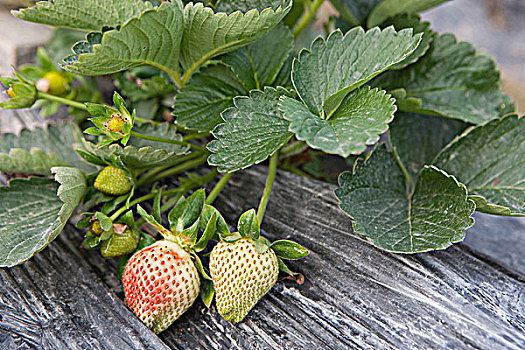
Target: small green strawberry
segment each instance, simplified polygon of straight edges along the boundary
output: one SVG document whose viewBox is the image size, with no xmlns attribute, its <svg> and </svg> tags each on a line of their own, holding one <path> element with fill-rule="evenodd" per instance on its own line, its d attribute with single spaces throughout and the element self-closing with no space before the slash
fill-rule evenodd
<svg viewBox="0 0 525 350">
<path fill-rule="evenodd" d="M 135 232 L 131 229 L 125 225 L 119 224 L 113 224 L 114 233 L 109 239 L 102 241 L 101 248 L 101 252 L 102 256 L 106 258 L 110 258 L 119 256 L 126 255 L 133 253 L 137 247 L 140 239 L 140 235 Z"/>
<path fill-rule="evenodd" d="M 264 238 L 260 236 L 260 230 L 255 211 L 252 209 L 241 216 L 238 226 L 239 232 L 226 236 L 221 236 L 221 241 L 213 249 L 210 256 L 210 271 L 216 295 L 217 310 L 227 321 L 238 322 L 242 321 L 248 313 L 255 305 L 273 286 L 276 282 L 279 274 L 279 270 L 289 271 L 280 259 L 299 259 L 304 257 L 309 253 L 306 249 L 294 242 L 283 240 L 277 241 L 271 244 Z"/>
<path fill-rule="evenodd" d="M 60 72 L 53 71 L 45 74 L 44 77 L 36 82 L 36 86 L 38 90 L 44 92 L 48 92 L 53 95 L 62 96 L 66 94 L 69 88 L 69 83 L 66 75 Z"/>
<path fill-rule="evenodd" d="M 166 240 L 161 240 L 141 250 L 133 255 L 126 265 L 122 279 L 127 305 L 142 321 L 148 327 L 156 333 L 162 332 L 185 312 L 193 303 L 199 295 L 200 283 L 199 275 L 190 255 L 177 243 Z"/>
<path fill-rule="evenodd" d="M 120 168 L 113 166 L 107 166 L 99 173 L 95 180 L 94 184 L 94 188 L 101 192 L 109 195 L 118 196 L 128 193 L 132 189 L 132 184 L 128 177 L 128 175 L 126 171 Z"/>
</svg>

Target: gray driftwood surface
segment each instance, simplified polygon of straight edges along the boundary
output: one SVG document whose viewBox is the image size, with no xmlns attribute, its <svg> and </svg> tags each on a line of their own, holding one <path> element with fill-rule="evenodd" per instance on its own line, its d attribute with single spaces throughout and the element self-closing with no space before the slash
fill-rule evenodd
<svg viewBox="0 0 525 350">
<path fill-rule="evenodd" d="M 119 299 L 123 296 L 115 271 L 116 260 L 104 260 L 97 252 L 79 249 L 82 233 L 70 225 L 49 247 L 25 264 L 11 269 L 0 269 L 0 349 L 215 349 L 347 349 L 351 348 L 420 349 L 435 348 L 525 349 L 525 272 L 523 252 L 525 220 L 476 215 L 478 224 L 468 232 L 468 240 L 444 251 L 407 256 L 387 253 L 375 248 L 359 235 L 353 233 L 349 219 L 338 210 L 332 186 L 279 171 L 263 226 L 264 234 L 271 239 L 286 238 L 296 240 L 312 251 L 306 259 L 291 263 L 290 267 L 306 276 L 302 286 L 290 281 L 279 282 L 241 324 L 230 324 L 221 319 L 214 307 L 207 310 L 199 300 L 181 319 L 158 337 L 141 324 Z M 216 203 L 229 223 L 235 223 L 242 211 L 256 206 L 265 181 L 266 167 L 259 166 L 234 175 Z M 6 118 L 14 118 L 22 123 L 26 118 L 0 111 L 1 132 L 7 131 Z"/>
</svg>

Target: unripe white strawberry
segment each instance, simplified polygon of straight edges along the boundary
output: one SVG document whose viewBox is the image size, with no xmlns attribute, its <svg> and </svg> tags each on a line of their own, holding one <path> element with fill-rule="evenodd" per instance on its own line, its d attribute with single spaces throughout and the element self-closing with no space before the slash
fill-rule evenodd
<svg viewBox="0 0 525 350">
<path fill-rule="evenodd" d="M 199 294 L 200 282 L 200 277 L 190 255 L 176 243 L 166 240 L 161 240 L 135 253 L 128 262 L 123 273 L 122 281 L 128 307 L 155 333 L 159 333 L 167 328 L 191 306 Z"/>
<path fill-rule="evenodd" d="M 254 241 L 249 238 L 242 238 L 233 243 L 220 242 L 214 247 L 210 256 L 210 272 L 213 280 L 216 296 L 216 303 L 218 311 L 226 320 L 233 322 L 240 322 L 263 296 L 273 287 L 277 280 L 279 272 L 278 258 L 273 250 L 269 249 L 264 253 L 257 252 Z"/>
</svg>

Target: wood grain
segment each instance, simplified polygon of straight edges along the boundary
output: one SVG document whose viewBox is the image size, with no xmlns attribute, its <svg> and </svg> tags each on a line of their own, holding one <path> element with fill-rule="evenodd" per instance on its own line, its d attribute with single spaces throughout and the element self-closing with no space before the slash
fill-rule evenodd
<svg viewBox="0 0 525 350">
<path fill-rule="evenodd" d="M 122 303 L 98 277 L 79 252 L 78 243 L 72 244 L 66 237 L 74 230 L 70 227 L 62 233 L 62 237 L 53 242 L 49 247 L 24 264 L 10 269 L 0 269 L 0 349 L 23 349 L 27 348 L 50 349 L 145 349 L 149 348 L 162 349 L 167 347 L 147 329 Z"/>
</svg>

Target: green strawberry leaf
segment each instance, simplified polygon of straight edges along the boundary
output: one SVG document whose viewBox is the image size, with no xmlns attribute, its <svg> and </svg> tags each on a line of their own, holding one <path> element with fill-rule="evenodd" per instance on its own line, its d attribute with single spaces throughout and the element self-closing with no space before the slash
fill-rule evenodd
<svg viewBox="0 0 525 350">
<path fill-rule="evenodd" d="M 128 111 L 126 102 L 125 101 L 119 93 L 115 91 L 113 95 L 113 102 L 115 106 L 119 111 L 121 114 L 126 115 L 130 115 L 129 111 Z"/>
<path fill-rule="evenodd" d="M 196 254 L 192 254 L 192 258 L 194 259 L 195 265 L 195 266 L 204 279 L 208 280 L 212 280 L 212 279 L 206 271 L 198 255 Z"/>
<path fill-rule="evenodd" d="M 407 28 L 413 28 L 414 33 L 423 33 L 421 41 L 416 50 L 409 55 L 406 59 L 396 64 L 392 69 L 402 69 L 409 65 L 418 61 L 428 50 L 433 39 L 433 32 L 430 28 L 430 22 L 421 22 L 420 16 L 416 15 L 401 14 L 385 21 L 381 26 L 382 29 L 393 25 L 397 31 Z"/>
<path fill-rule="evenodd" d="M 235 12 L 229 15 L 222 13 L 214 13 L 212 9 L 200 3 L 188 3 L 184 9 L 184 32 L 181 47 L 181 64 L 185 71 L 193 72 L 211 58 L 224 54 L 262 38 L 276 25 L 280 22 L 289 11 L 292 5 L 292 0 L 281 0 L 281 6 L 274 8 L 266 8 L 261 11 L 254 9 L 245 13 Z"/>
<path fill-rule="evenodd" d="M 389 251 L 403 253 L 414 253 L 447 248 L 452 244 L 463 240 L 466 229 L 474 225 L 474 220 L 471 216 L 475 208 L 475 203 L 468 199 L 466 188 L 452 176 L 432 166 L 425 166 L 420 173 L 415 190 L 408 195 L 405 175 L 396 154 L 388 152 L 385 145 L 381 145 L 368 155 L 365 160 L 357 159 L 353 172 L 345 172 L 339 176 L 339 187 L 336 191 L 336 195 L 340 202 L 340 208 L 354 220 L 354 231 L 367 237 L 375 246 Z"/>
<path fill-rule="evenodd" d="M 215 293 L 212 281 L 206 279 L 202 280 L 201 279 L 200 292 L 200 296 L 202 300 L 206 307 L 210 307 Z"/>
<path fill-rule="evenodd" d="M 390 17 L 393 17 L 400 14 L 415 14 L 429 9 L 450 0 L 383 0 L 371 12 L 367 20 L 367 27 L 370 28 L 381 24 Z"/>
<path fill-rule="evenodd" d="M 192 77 L 189 84 L 185 85 L 175 97 L 174 109 L 173 113 L 176 117 L 176 124 L 199 131 L 211 131 L 216 126 L 222 122 L 221 114 L 224 110 L 233 105 L 233 98 L 237 96 L 242 96 L 246 94 L 244 85 L 232 68 L 220 62 L 210 62 Z"/>
<path fill-rule="evenodd" d="M 236 11 L 247 12 L 252 9 L 256 9 L 260 11 L 269 8 L 277 9 L 278 7 L 283 5 L 283 0 L 221 0 L 218 4 L 215 10 L 217 12 L 224 12 L 230 14 Z"/>
<path fill-rule="evenodd" d="M 137 205 L 137 212 L 145 221 L 151 225 L 165 238 L 173 237 L 173 233 L 164 227 L 161 223 L 157 222 L 155 218 L 151 215 L 146 212 L 140 205 Z"/>
<path fill-rule="evenodd" d="M 249 45 L 220 57 L 221 62 L 229 65 L 241 80 L 245 86 L 246 92 L 253 89 L 261 89 L 266 86 L 270 86 L 274 83 L 284 64 L 288 59 L 293 48 L 293 36 L 290 30 L 282 24 L 279 24 L 263 38 Z"/>
<path fill-rule="evenodd" d="M 99 220 L 101 228 L 105 231 L 109 231 L 112 229 L 113 225 L 113 223 L 111 219 L 104 214 L 100 212 L 95 213 L 97 220 Z"/>
<path fill-rule="evenodd" d="M 27 129 L 22 130 L 19 135 L 11 134 L 0 135 L 0 171 L 44 175 L 51 175 L 51 167 L 60 166 L 71 166 L 79 168 L 88 173 L 93 173 L 97 169 L 82 160 L 74 150 L 73 145 L 82 139 L 82 134 L 76 125 L 71 123 L 67 123 L 59 127 L 54 126 L 38 127 L 33 130 Z"/>
<path fill-rule="evenodd" d="M 403 70 L 386 72 L 373 81 L 373 85 L 386 89 L 396 97 L 398 108 L 402 111 L 415 112 L 425 114 L 438 115 L 458 119 L 469 123 L 478 124 L 513 111 L 514 107 L 507 96 L 503 95 L 499 90 L 499 73 L 496 69 L 494 61 L 489 57 L 477 54 L 474 48 L 470 43 L 462 42 L 458 43 L 453 35 L 449 34 L 440 35 L 435 34 L 427 54 L 417 62 Z"/>
<path fill-rule="evenodd" d="M 216 223 L 215 225 L 216 229 L 216 233 L 222 236 L 226 236 L 231 235 L 231 233 L 225 220 L 218 210 L 211 205 L 205 204 L 199 219 L 200 223 L 200 227 L 202 231 L 206 230 L 212 217 L 215 216 L 216 218 Z"/>
<path fill-rule="evenodd" d="M 175 0 L 171 2 L 165 2 L 157 8 L 145 11 L 139 17 L 133 18 L 122 25 L 119 30 L 111 30 L 102 34 L 98 33 L 88 36 L 88 41 L 78 43 L 72 48 L 75 53 L 64 60 L 63 68 L 69 71 L 85 75 L 101 75 L 110 74 L 144 65 L 148 65 L 165 71 L 177 81 L 179 68 L 178 63 L 182 33 L 183 19 L 182 5 L 180 0 Z"/>
<path fill-rule="evenodd" d="M 304 141 L 313 148 L 322 150 L 327 153 L 336 154 L 347 157 L 351 154 L 357 154 L 363 152 L 367 146 L 375 143 L 379 140 L 379 136 L 388 129 L 388 123 L 393 119 L 396 108 L 394 104 L 395 100 L 383 91 L 372 90 L 368 87 L 362 87 L 352 92 L 345 97 L 338 108 L 327 121 L 309 111 L 306 105 L 294 99 L 286 97 L 281 98 L 280 109 L 283 113 L 284 118 L 290 122 L 289 130 L 295 133 L 297 138 Z"/>
<path fill-rule="evenodd" d="M 299 244 L 295 242 L 287 240 L 279 240 L 272 243 L 270 247 L 276 254 L 280 259 L 295 260 L 300 259 L 305 257 L 310 253 L 307 249 L 303 247 Z"/>
<path fill-rule="evenodd" d="M 285 274 L 291 276 L 295 276 L 299 274 L 292 271 L 291 271 L 281 258 L 278 257 L 278 261 L 279 271 Z"/>
<path fill-rule="evenodd" d="M 215 234 L 217 230 L 217 216 L 215 212 L 214 212 L 208 221 L 206 226 L 201 237 L 200 238 L 193 248 L 194 252 L 199 252 L 205 249 L 209 240 L 211 240 Z"/>
<path fill-rule="evenodd" d="M 438 155 L 433 164 L 454 175 L 467 186 L 470 198 L 476 202 L 478 211 L 496 215 L 525 216 L 525 118 L 514 115 L 503 117 L 467 130 L 453 141 Z"/>
<path fill-rule="evenodd" d="M 81 200 L 87 187 L 84 173 L 79 169 L 67 167 L 56 167 L 52 170 L 55 175 L 55 181 L 45 178 L 14 179 L 5 187 L 0 187 L 0 245 L 0 267 L 9 267 L 17 265 L 29 259 L 36 253 L 44 249 L 61 232 L 69 218 Z"/>
<path fill-rule="evenodd" d="M 435 116 L 428 116 L 412 113 L 398 112 L 389 127 L 389 138 L 391 146 L 396 148 L 398 154 L 410 176 L 413 184 L 416 183 L 418 174 L 424 165 L 431 165 L 436 155 L 451 141 L 460 133 L 467 128 L 468 124 L 453 119 Z M 456 175 L 452 171 L 451 174 Z"/>
<path fill-rule="evenodd" d="M 49 154 L 37 148 L 33 148 L 29 151 L 18 148 L 12 148 L 8 154 L 0 153 L 0 171 L 4 171 L 18 173 L 44 175 L 49 175 L 51 172 L 51 168 L 55 166 L 69 166 L 67 164 L 53 154 Z"/>
<path fill-rule="evenodd" d="M 310 50 L 302 50 L 298 58 L 294 59 L 292 74 L 293 84 L 302 101 L 306 104 L 312 113 L 327 119 L 333 114 L 347 94 L 363 85 L 369 80 L 398 63 L 402 61 L 416 49 L 421 39 L 421 34 L 412 35 L 412 29 L 406 29 L 396 32 L 392 26 L 381 31 L 378 27 L 365 32 L 359 27 L 348 31 L 344 36 L 339 30 L 333 31 L 326 40 L 320 37 L 313 41 Z"/>
<path fill-rule="evenodd" d="M 118 222 L 126 225 L 131 228 L 136 228 L 136 227 L 132 210 L 127 210 L 118 220 Z"/>
<path fill-rule="evenodd" d="M 190 196 L 187 198 L 182 197 L 168 214 L 168 218 L 172 232 L 181 232 L 198 221 L 205 204 L 205 193 L 204 188 L 196 191 Z"/>
<path fill-rule="evenodd" d="M 163 188 L 159 189 L 155 195 L 154 199 L 153 210 L 152 214 L 155 219 L 157 222 L 161 222 L 162 220 L 162 218 L 161 213 L 162 215 L 161 206 L 162 193 L 162 189 Z"/>
<path fill-rule="evenodd" d="M 151 3 L 140 0 L 85 0 L 81 1 L 71 0 L 56 0 L 52 1 L 40 1 L 36 3 L 36 7 L 27 8 L 16 11 L 11 11 L 13 15 L 23 20 L 58 27 L 67 27 L 75 29 L 97 31 L 104 27 L 116 27 L 128 19 L 139 15 L 144 11 L 152 8 Z"/>
<path fill-rule="evenodd" d="M 257 218 L 257 214 L 255 209 L 250 209 L 241 215 L 238 222 L 238 228 L 239 234 L 243 237 L 251 238 L 255 241 L 259 240 L 260 230 L 260 224 Z"/>
<path fill-rule="evenodd" d="M 274 85 L 290 55 L 292 49 L 293 37 L 289 29 L 283 25 L 279 24 L 263 38 L 245 47 L 236 50 L 221 57 L 219 62 L 214 62 L 202 67 L 200 71 L 193 76 L 189 84 L 183 87 L 175 99 L 174 114 L 177 118 L 177 124 L 193 129 L 209 131 L 222 122 L 220 114 L 228 107 L 232 107 L 234 97 L 247 95 L 250 90 L 257 89 Z"/>
<path fill-rule="evenodd" d="M 208 157 L 208 164 L 218 166 L 218 170 L 222 172 L 232 172 L 262 162 L 270 156 L 289 140 L 293 134 L 288 131 L 289 124 L 278 109 L 279 96 L 290 95 L 288 91 L 282 88 L 275 88 L 266 87 L 264 91 L 252 90 L 249 97 L 239 97 L 234 100 L 235 107 L 225 110 L 222 115 L 225 122 L 216 127 L 213 133 L 216 139 L 208 144 L 208 148 L 213 154 Z"/>
<path fill-rule="evenodd" d="M 263 254 L 267 252 L 270 247 L 271 244 L 270 243 L 265 237 L 261 236 L 259 236 L 259 238 L 254 242 L 256 250 L 259 254 Z"/>
<path fill-rule="evenodd" d="M 136 251 L 138 251 L 151 245 L 155 243 L 156 241 L 154 237 L 146 233 L 142 232 L 141 231 L 141 235 L 139 243 L 136 249 Z"/>
<path fill-rule="evenodd" d="M 230 235 L 225 236 L 221 236 L 221 240 L 222 240 L 225 242 L 232 243 L 237 241 L 243 238 L 244 237 L 237 232 L 235 232 Z"/>
</svg>

